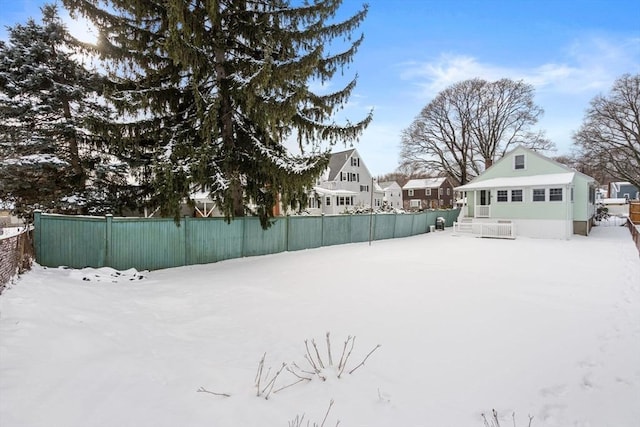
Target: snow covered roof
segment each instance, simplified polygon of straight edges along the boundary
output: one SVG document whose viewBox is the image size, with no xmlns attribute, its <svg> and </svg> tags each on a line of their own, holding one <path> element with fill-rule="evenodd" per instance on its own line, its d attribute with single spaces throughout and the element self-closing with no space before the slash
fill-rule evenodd
<svg viewBox="0 0 640 427">
<path fill-rule="evenodd" d="M 514 177 L 501 177 L 469 183 L 455 188 L 456 190 L 465 191 L 479 189 L 501 188 L 512 187 L 528 187 L 537 186 L 560 185 L 570 184 L 574 180 L 575 172 L 569 172 L 567 173 L 550 174 Z"/>
<path fill-rule="evenodd" d="M 625 198 L 604 198 L 600 201 L 604 204 L 627 204 L 628 202 L 629 201 Z"/>
<path fill-rule="evenodd" d="M 437 178 L 415 179 L 410 180 L 401 188 L 406 189 L 416 189 L 431 188 L 435 188 L 439 187 L 443 184 L 446 178 Z"/>
<path fill-rule="evenodd" d="M 385 190 L 393 186 L 397 186 L 397 188 L 400 188 L 399 183 L 398 185 L 396 181 L 387 181 L 383 182 L 379 182 L 378 185 L 379 185 L 381 189 Z"/>
<path fill-rule="evenodd" d="M 332 190 L 321 187 L 315 186 L 317 187 L 313 187 L 314 191 L 319 194 L 322 195 L 344 195 L 342 196 L 349 195 L 355 195 L 359 193 L 355 192 L 346 190 L 337 189 L 339 190 Z"/>
<path fill-rule="evenodd" d="M 190 193 L 190 197 L 193 201 L 198 202 L 212 202 L 212 200 L 210 197 L 209 192 L 205 191 L 198 191 L 191 194 Z"/>
</svg>

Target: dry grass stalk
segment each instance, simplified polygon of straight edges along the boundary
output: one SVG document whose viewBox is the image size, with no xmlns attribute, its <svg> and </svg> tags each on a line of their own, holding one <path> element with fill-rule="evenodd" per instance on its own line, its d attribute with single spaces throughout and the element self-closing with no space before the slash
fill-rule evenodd
<svg viewBox="0 0 640 427">
<path fill-rule="evenodd" d="M 197 392 L 201 392 L 208 393 L 214 395 L 226 397 L 231 397 L 231 395 L 226 393 L 222 393 L 214 392 L 207 390 L 203 387 L 200 387 L 197 391 Z"/>
<path fill-rule="evenodd" d="M 312 425 L 308 419 L 305 425 L 303 424 L 305 415 L 303 414 L 302 416 L 298 415 L 291 421 L 290 420 L 287 427 L 303 427 L 306 425 L 306 427 L 324 427 L 330 411 L 334 403 L 332 398 L 323 419 L 322 423 L 320 424 L 315 423 L 315 421 Z M 334 426 L 338 427 L 340 423 L 339 419 Z"/>
<path fill-rule="evenodd" d="M 501 427 L 497 411 L 493 408 L 490 419 L 487 419 L 486 415 L 483 412 L 481 415 L 483 419 L 485 427 Z M 531 427 L 534 416 L 528 415 L 529 419 L 528 427 Z M 512 414 L 513 427 L 516 427 L 515 411 Z"/>
</svg>

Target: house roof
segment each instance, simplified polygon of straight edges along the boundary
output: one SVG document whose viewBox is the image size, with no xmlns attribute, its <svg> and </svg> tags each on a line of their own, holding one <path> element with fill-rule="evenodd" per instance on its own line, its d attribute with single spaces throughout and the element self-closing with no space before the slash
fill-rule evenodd
<svg viewBox="0 0 640 427">
<path fill-rule="evenodd" d="M 328 167 L 329 171 L 328 180 L 331 181 L 335 180 L 337 175 L 342 169 L 355 150 L 355 149 L 348 150 L 336 153 L 332 153 L 329 163 Z"/>
<path fill-rule="evenodd" d="M 463 191 L 482 189 L 521 187 L 543 186 L 554 185 L 563 185 L 570 184 L 573 180 L 576 172 L 566 172 L 568 173 L 548 174 L 513 177 L 502 177 L 473 182 L 455 188 L 456 190 Z"/>
<path fill-rule="evenodd" d="M 415 179 L 410 180 L 401 188 L 406 189 L 414 189 L 433 188 L 437 188 L 441 186 L 447 178 L 441 177 L 442 178 L 437 178 Z"/>
<path fill-rule="evenodd" d="M 387 181 L 383 182 L 379 182 L 378 184 L 381 189 L 385 190 L 390 187 L 394 185 L 395 185 L 399 188 L 400 188 L 399 183 L 398 185 L 396 181 Z"/>
<path fill-rule="evenodd" d="M 359 194 L 356 192 L 340 189 L 336 190 L 332 190 L 317 186 L 313 187 L 314 191 L 320 195 L 325 195 L 323 196 L 332 195 L 340 195 L 347 196 Z"/>
</svg>

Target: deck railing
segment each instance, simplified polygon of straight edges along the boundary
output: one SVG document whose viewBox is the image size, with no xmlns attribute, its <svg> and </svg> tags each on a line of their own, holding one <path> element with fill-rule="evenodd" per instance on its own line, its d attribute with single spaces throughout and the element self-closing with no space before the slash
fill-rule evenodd
<svg viewBox="0 0 640 427">
<path fill-rule="evenodd" d="M 454 222 L 453 227 L 454 233 L 470 233 L 485 238 L 494 238 L 515 239 L 515 225 L 513 222 L 497 222 L 493 223 L 483 222 Z"/>
<path fill-rule="evenodd" d="M 490 206 L 488 205 L 476 205 L 475 208 L 475 217 L 478 218 L 489 218 L 491 217 L 490 213 Z"/>
</svg>

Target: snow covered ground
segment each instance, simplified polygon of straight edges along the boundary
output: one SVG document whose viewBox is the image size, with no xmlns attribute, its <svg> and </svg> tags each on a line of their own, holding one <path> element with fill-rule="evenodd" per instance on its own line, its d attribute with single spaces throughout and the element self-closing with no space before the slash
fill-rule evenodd
<svg viewBox="0 0 640 427">
<path fill-rule="evenodd" d="M 449 230 L 401 239 L 330 247 L 151 272 L 96 270 L 47 269 L 37 266 L 0 296 L 0 423 L 3 427 L 180 426 L 287 427 L 297 415 L 306 414 L 304 420 L 320 424 L 332 398 L 334 402 L 324 427 L 342 427 L 483 426 L 481 413 L 497 409 L 503 426 L 511 426 L 514 411 L 518 427 L 528 425 L 528 414 L 534 415 L 532 426 L 638 427 L 640 418 L 640 258 L 625 227 L 600 225 L 587 237 L 574 236 L 572 240 L 494 240 L 452 235 Z M 381 345 L 356 372 L 337 378 L 335 367 L 322 369 L 326 382 L 315 378 L 271 394 L 268 400 L 256 396 L 254 382 L 259 362 L 266 351 L 265 368 L 272 367 L 269 377 L 284 363 L 307 369 L 304 339 L 316 339 L 322 359 L 328 364 L 325 333 L 330 332 L 333 365 L 337 365 L 347 335 L 357 336 L 347 369 L 355 368 L 377 344 Z M 277 389 L 297 380 L 285 370 L 274 384 Z M 197 391 L 200 387 L 229 397 Z"/>
<path fill-rule="evenodd" d="M 1 227 L 0 225 L 0 239 L 3 239 L 12 237 L 16 235 L 25 230 L 25 227 Z"/>
</svg>

